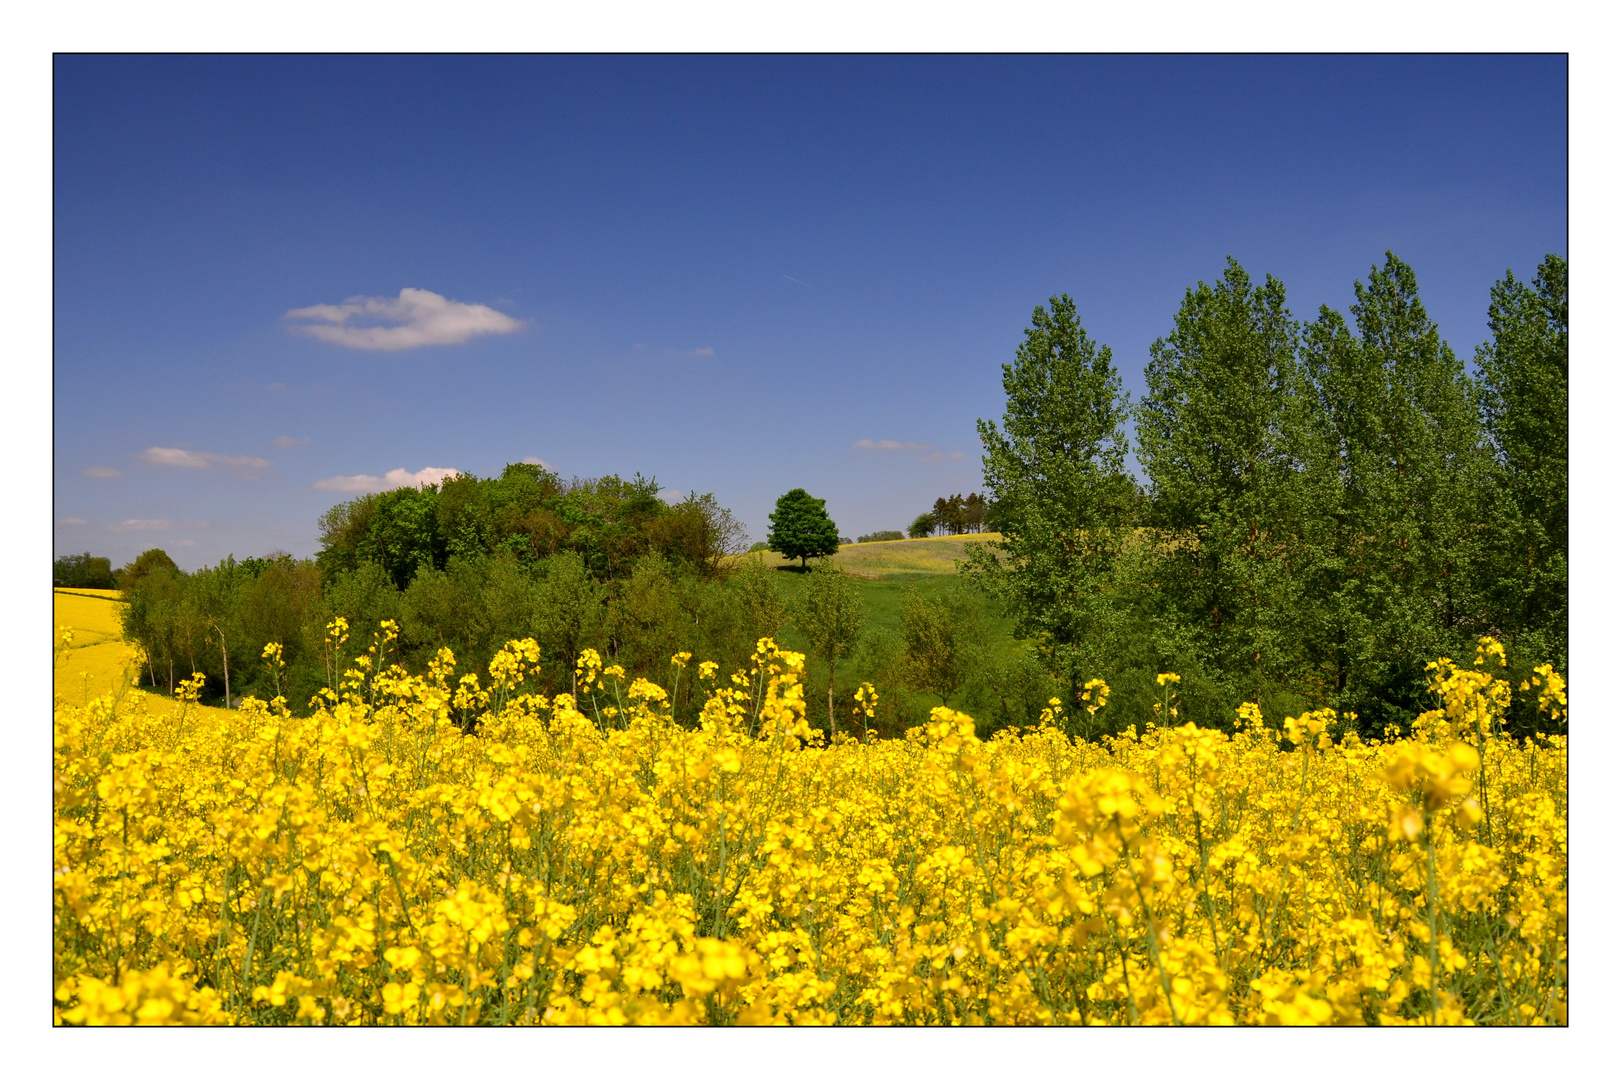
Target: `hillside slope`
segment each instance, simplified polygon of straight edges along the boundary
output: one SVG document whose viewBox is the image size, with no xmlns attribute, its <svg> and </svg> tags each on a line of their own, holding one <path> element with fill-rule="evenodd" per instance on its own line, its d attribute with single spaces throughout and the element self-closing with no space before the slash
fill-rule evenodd
<svg viewBox="0 0 1621 1080">
<path fill-rule="evenodd" d="M 955 573 L 955 561 L 963 559 L 969 544 L 994 543 L 1001 539 L 997 532 L 952 536 L 899 540 L 843 545 L 831 561 L 847 573 L 864 578 L 875 579 L 905 575 L 934 575 Z M 772 552 L 762 551 L 739 557 L 757 559 L 769 566 L 798 566 L 797 561 L 791 562 Z"/>
<path fill-rule="evenodd" d="M 97 697 L 118 693 L 127 671 L 133 675 L 134 648 L 122 640 L 119 594 L 113 590 L 53 589 L 53 644 L 59 646 L 63 627 L 72 629 L 73 640 L 68 648 L 56 654 L 53 675 L 54 698 L 70 705 L 82 705 Z M 154 711 L 175 707 L 174 701 L 165 694 L 131 688 L 129 694 L 145 698 L 148 708 Z M 196 709 L 215 711 L 206 706 L 192 706 Z"/>
</svg>

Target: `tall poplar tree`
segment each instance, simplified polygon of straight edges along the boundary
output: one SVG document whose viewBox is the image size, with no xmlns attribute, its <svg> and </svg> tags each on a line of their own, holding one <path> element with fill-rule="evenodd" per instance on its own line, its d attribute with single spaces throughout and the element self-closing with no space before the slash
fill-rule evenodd
<svg viewBox="0 0 1621 1080">
<path fill-rule="evenodd" d="M 1007 607 L 1019 636 L 1033 638 L 1049 667 L 1077 692 L 1084 679 L 1097 673 L 1119 614 L 1111 578 L 1130 529 L 1136 489 L 1125 469 L 1127 401 L 1108 346 L 1095 343 L 1080 324 L 1073 299 L 1067 294 L 1050 298 L 1050 309 L 1037 306 L 1012 363 L 1002 365 L 1006 405 L 1001 427 L 991 420 L 979 420 L 985 488 L 997 507 L 1002 538 L 999 553 L 977 543 L 967 550 L 967 571 Z"/>
<path fill-rule="evenodd" d="M 1565 260 L 1551 253 L 1543 260 L 1532 283 L 1520 282 L 1511 271 L 1492 288 L 1488 319 L 1493 339 L 1477 350 L 1485 428 L 1497 465 L 1496 529 L 1493 538 L 1490 609 L 1493 627 L 1535 662 L 1552 662 L 1563 670 L 1568 652 L 1568 271 Z"/>
<path fill-rule="evenodd" d="M 1298 476 L 1287 426 L 1296 414 L 1298 326 L 1287 310 L 1284 285 L 1270 275 L 1258 286 L 1230 256 L 1224 274 L 1213 286 L 1202 282 L 1187 291 L 1170 334 L 1152 343 L 1146 377 L 1149 392 L 1137 409 L 1137 457 L 1150 483 L 1152 521 L 1158 528 L 1153 576 L 1175 616 L 1189 629 L 1211 676 L 1233 693 L 1252 699 L 1297 667 L 1296 526 Z"/>
<path fill-rule="evenodd" d="M 1474 392 L 1462 366 L 1423 307 L 1412 268 L 1391 253 L 1354 287 L 1353 326 L 1326 305 L 1304 333 L 1303 359 L 1314 397 L 1312 448 L 1305 453 L 1313 514 L 1305 530 L 1315 559 L 1304 603 L 1312 628 L 1306 637 L 1329 698 L 1363 714 L 1364 726 L 1376 731 L 1385 723 L 1410 719 L 1413 710 L 1427 707 L 1422 664 L 1443 652 L 1456 653 L 1484 627 L 1479 618 L 1482 544 L 1487 526 L 1480 512 L 1488 474 Z"/>
</svg>

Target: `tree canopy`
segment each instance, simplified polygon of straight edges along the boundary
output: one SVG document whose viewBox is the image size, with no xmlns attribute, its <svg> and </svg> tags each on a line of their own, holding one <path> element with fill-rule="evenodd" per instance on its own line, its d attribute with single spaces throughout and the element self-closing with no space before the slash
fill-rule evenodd
<svg viewBox="0 0 1621 1080">
<path fill-rule="evenodd" d="M 1020 636 L 1034 638 L 1053 667 L 1077 685 L 1108 637 L 1112 610 L 1105 583 L 1117 558 L 1134 505 L 1134 485 L 1125 470 L 1127 400 L 1109 348 L 1092 341 L 1079 321 L 1074 300 L 1066 294 L 1050 298 L 1050 309 L 1037 306 L 1012 363 L 1002 365 L 1006 403 L 1002 426 L 980 419 L 983 476 L 1003 537 L 1000 554 L 976 544 L 967 551 L 967 567 L 1008 608 Z"/>
<path fill-rule="evenodd" d="M 771 549 L 790 559 L 799 558 L 803 568 L 809 558 L 836 554 L 839 547 L 839 533 L 836 525 L 826 512 L 825 500 L 813 497 L 802 488 L 794 488 L 778 498 L 775 509 L 769 516 L 771 528 L 767 541 Z"/>
<path fill-rule="evenodd" d="M 970 548 L 967 565 L 1079 699 L 1080 677 L 1102 677 L 1116 688 L 1117 714 L 1150 701 L 1156 672 L 1180 672 L 1183 715 L 1207 723 L 1230 723 L 1233 701 L 1259 701 L 1268 715 L 1329 706 L 1376 734 L 1428 707 L 1425 660 L 1471 654 L 1484 633 L 1505 641 L 1516 682 L 1536 663 L 1567 661 L 1567 267 L 1550 254 L 1529 283 L 1509 274 L 1490 291 L 1491 340 L 1475 353 L 1480 377 L 1472 379 L 1423 307 L 1414 270 L 1390 252 L 1352 287 L 1348 315 L 1326 306 L 1304 326 L 1290 314 L 1281 281 L 1255 280 L 1231 258 L 1218 279 L 1188 289 L 1167 333 L 1150 346 L 1146 395 L 1133 411 L 1142 490 L 1124 470 L 1126 403 L 1107 348 L 1089 340 L 1067 295 L 1037 309 L 1012 365 L 1004 365 L 1004 423 L 980 422 L 990 521 L 1004 536 L 1001 546 Z"/>
</svg>

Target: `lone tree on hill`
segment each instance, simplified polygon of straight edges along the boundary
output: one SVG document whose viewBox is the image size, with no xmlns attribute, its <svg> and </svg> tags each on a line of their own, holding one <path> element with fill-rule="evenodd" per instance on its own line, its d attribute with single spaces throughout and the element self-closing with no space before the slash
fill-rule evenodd
<svg viewBox="0 0 1621 1080">
<path fill-rule="evenodd" d="M 775 511 L 769 515 L 771 526 L 768 541 L 770 548 L 788 558 L 800 558 L 804 569 L 807 558 L 836 554 L 839 546 L 838 528 L 826 513 L 825 500 L 813 497 L 800 487 L 786 493 L 778 499 Z"/>
</svg>

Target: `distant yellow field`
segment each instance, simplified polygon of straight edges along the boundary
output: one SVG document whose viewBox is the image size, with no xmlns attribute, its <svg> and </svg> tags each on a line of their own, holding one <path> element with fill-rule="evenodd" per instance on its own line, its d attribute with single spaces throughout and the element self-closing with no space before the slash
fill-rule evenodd
<svg viewBox="0 0 1621 1080">
<path fill-rule="evenodd" d="M 905 574 L 949 574 L 954 572 L 956 561 L 964 558 L 967 547 L 972 544 L 1000 541 L 1000 534 L 988 532 L 953 536 L 884 541 L 861 544 L 843 545 L 831 561 L 847 572 L 861 577 L 876 578 Z M 752 558 L 763 561 L 768 565 L 787 565 L 787 561 L 773 552 L 756 552 L 739 558 Z"/>
<path fill-rule="evenodd" d="M 73 640 L 69 649 L 56 655 L 53 684 L 55 697 L 68 705 L 82 705 L 94 698 L 117 692 L 122 680 L 133 674 L 134 648 L 122 641 L 119 594 L 116 590 L 54 589 L 53 640 L 59 637 L 62 626 L 72 628 Z M 156 709 L 172 704 L 167 695 L 132 688 L 129 693 L 150 698 L 149 707 Z"/>
</svg>

